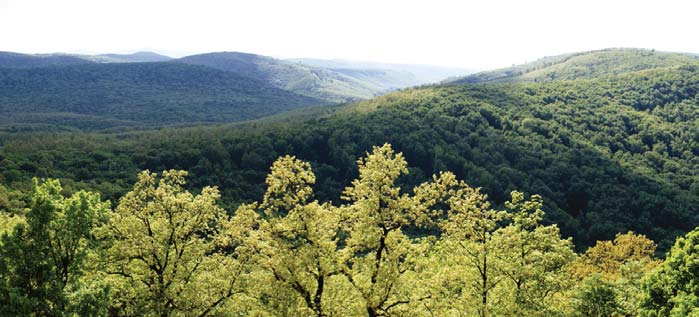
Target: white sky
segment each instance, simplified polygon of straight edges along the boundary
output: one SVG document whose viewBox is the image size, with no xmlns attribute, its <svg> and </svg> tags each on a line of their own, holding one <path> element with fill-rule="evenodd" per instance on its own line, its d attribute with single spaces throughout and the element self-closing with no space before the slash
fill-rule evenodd
<svg viewBox="0 0 699 317">
<path fill-rule="evenodd" d="M 239 51 L 282 57 L 334 58 L 388 62 L 446 65 L 482 69 L 507 66 L 562 53 L 611 47 L 640 47 L 668 51 L 699 52 L 699 1 L 643 1 L 609 0 L 507 1 L 503 0 L 471 1 L 431 0 L 427 1 L 359 0 L 344 1 L 322 0 L 179 1 L 175 0 L 0 0 L 0 50 L 28 53 L 68 52 L 73 53 L 127 53 L 140 50 L 150 50 L 175 56 L 215 51 Z"/>
</svg>

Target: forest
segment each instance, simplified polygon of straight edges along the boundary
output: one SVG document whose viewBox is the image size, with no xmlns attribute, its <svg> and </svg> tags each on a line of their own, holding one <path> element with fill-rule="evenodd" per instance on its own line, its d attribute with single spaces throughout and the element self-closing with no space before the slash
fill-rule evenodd
<svg viewBox="0 0 699 317">
<path fill-rule="evenodd" d="M 188 170 L 193 188 L 215 185 L 221 188 L 222 205 L 228 208 L 253 201 L 262 195 L 268 167 L 278 157 L 289 154 L 312 163 L 318 179 L 317 195 L 320 199 L 338 201 L 343 187 L 358 175 L 353 163 L 374 145 L 389 142 L 409 160 L 411 173 L 399 180 L 406 189 L 416 185 L 441 171 L 451 171 L 459 178 L 481 188 L 498 205 L 503 205 L 512 189 L 544 196 L 545 223 L 557 223 L 565 237 L 572 237 L 580 251 L 600 240 L 612 240 L 617 233 L 631 230 L 646 235 L 658 243 L 660 253 L 669 249 L 676 238 L 699 225 L 699 176 L 695 167 L 699 164 L 699 112 L 697 100 L 698 75 L 695 67 L 684 66 L 679 68 L 658 69 L 615 77 L 546 83 L 450 85 L 414 88 L 338 108 L 321 115 L 305 115 L 303 120 L 256 122 L 215 127 L 200 127 L 114 134 L 84 134 L 12 133 L 0 134 L 0 182 L 8 190 L 30 191 L 32 177 L 58 178 L 70 192 L 83 189 L 100 191 L 105 198 L 115 201 L 127 192 L 140 170 L 161 171 L 171 169 Z"/>
<path fill-rule="evenodd" d="M 304 108 L 305 97 L 271 87 L 255 92 L 262 84 L 223 71 L 176 63 L 90 64 L 48 69 L 34 68 L 0 72 L 0 106 L 15 116 L 0 117 L 0 315 L 18 316 L 699 316 L 699 101 L 699 64 L 694 56 L 638 50 L 607 50 L 561 56 L 446 83 L 409 88 L 355 103 Z M 11 108 L 21 99 L 40 110 L 18 120 Z M 248 101 L 249 118 L 226 106 L 239 97 Z M 233 122 L 291 109 L 295 110 L 244 122 Z M 159 107 L 173 103 L 172 113 L 160 113 Z M 287 109 L 278 108 L 282 101 L 300 102 Z M 193 126 L 198 120 L 223 124 Z M 108 102 L 124 99 L 127 109 Z M 189 75 L 193 69 L 202 74 L 198 81 Z M 162 96 L 161 103 L 148 103 L 152 96 Z M 185 126 L 165 126 L 183 118 Z M 190 107 L 194 99 L 209 108 Z M 133 103 L 133 96 L 149 97 Z M 225 88 L 235 82 L 239 90 Z M 83 108 L 84 116 L 71 113 Z"/>
<path fill-rule="evenodd" d="M 341 204 L 318 200 L 313 189 L 317 179 L 309 163 L 287 155 L 275 160 L 264 182 L 267 190 L 256 201 L 240 205 L 233 214 L 220 206 L 221 189 L 208 186 L 196 191 L 188 190 L 186 171 L 141 172 L 128 192 L 112 206 L 97 192 L 79 191 L 67 196 L 58 180 L 36 178 L 25 213 L 4 215 L 0 246 L 0 308 L 3 315 L 32 316 L 693 316 L 697 314 L 699 228 L 677 239 L 663 261 L 655 257 L 655 243 L 643 235 L 630 232 L 617 234 L 613 240 L 598 241 L 583 253 L 576 253 L 571 239 L 562 237 L 558 226 L 544 224 L 543 197 L 512 191 L 501 208 L 491 203 L 489 196 L 445 170 L 407 191 L 396 184 L 410 172 L 404 155 L 387 144 L 374 148 L 356 162 L 358 177 L 342 190 Z"/>
</svg>

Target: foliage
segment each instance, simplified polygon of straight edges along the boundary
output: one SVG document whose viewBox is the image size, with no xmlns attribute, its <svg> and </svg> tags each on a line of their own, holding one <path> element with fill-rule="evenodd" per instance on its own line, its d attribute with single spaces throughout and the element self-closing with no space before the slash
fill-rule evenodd
<svg viewBox="0 0 699 317">
<path fill-rule="evenodd" d="M 35 185 L 26 219 L 18 223 L 11 232 L 3 232 L 0 245 L 0 311 L 3 315 L 58 316 L 68 313 L 88 312 L 95 296 L 100 297 L 99 289 L 95 295 L 91 290 L 81 289 L 84 263 L 90 247 L 95 242 L 90 231 L 101 222 L 109 207 L 107 203 L 100 202 L 100 194 L 81 191 L 66 198 L 61 193 L 62 188 L 57 180 L 48 180 L 41 184 L 35 179 Z"/>
<path fill-rule="evenodd" d="M 675 244 L 667 255 L 665 261 L 654 271 L 643 280 L 643 297 L 641 303 L 640 316 L 699 316 L 699 229 L 695 229 L 683 237 L 678 238 Z"/>
<path fill-rule="evenodd" d="M 584 315 L 595 314 L 602 316 L 634 316 L 638 314 L 638 305 L 642 290 L 641 280 L 646 273 L 654 269 L 660 263 L 654 256 L 656 247 L 654 242 L 644 236 L 630 232 L 623 234 L 618 234 L 613 241 L 599 241 L 578 258 L 571 268 L 572 275 L 582 282 L 576 290 L 577 310 Z"/>
<path fill-rule="evenodd" d="M 183 189 L 186 172 L 170 170 L 164 172 L 158 181 L 156 175 L 148 172 L 141 173 L 133 189 L 122 198 L 107 224 L 97 229 L 97 236 L 108 244 L 100 258 L 100 271 L 115 298 L 109 304 L 109 314 L 119 316 L 207 316 L 219 311 L 225 302 L 238 293 L 238 281 L 241 277 L 248 254 L 233 248 L 232 254 L 225 254 L 223 248 L 229 245 L 218 238 L 226 213 L 214 203 L 219 197 L 218 189 L 206 187 L 196 196 Z"/>
<path fill-rule="evenodd" d="M 196 194 L 185 188 L 186 171 L 168 170 L 159 175 L 145 171 L 139 174 L 133 189 L 122 197 L 112 213 L 97 195 L 81 191 L 65 199 L 58 181 L 50 180 L 36 186 L 24 222 L 17 224 L 11 234 L 4 233 L 0 247 L 0 306 L 5 314 L 40 316 L 483 316 L 633 316 L 686 316 L 696 307 L 692 278 L 697 230 L 680 239 L 657 270 L 653 242 L 640 234 L 618 234 L 614 241 L 601 241 L 576 259 L 571 240 L 562 238 L 557 226 L 544 224 L 543 197 L 514 191 L 502 207 L 492 205 L 487 195 L 446 171 L 406 191 L 397 182 L 409 172 L 407 161 L 388 144 L 375 148 L 358 162 L 358 176 L 343 192 L 341 205 L 316 200 L 312 186 L 318 181 L 310 164 L 288 155 L 275 160 L 265 182 L 267 187 L 261 201 L 240 205 L 231 217 L 216 202 L 221 197 L 216 187 L 205 187 Z M 642 291 L 638 281 L 646 274 Z"/>
<path fill-rule="evenodd" d="M 582 284 L 578 288 L 574 298 L 575 302 L 575 309 L 579 316 L 594 317 L 603 317 L 624 316 L 621 308 L 618 303 L 618 291 L 612 283 L 602 278 L 600 274 L 592 274 L 583 280 Z"/>
</svg>

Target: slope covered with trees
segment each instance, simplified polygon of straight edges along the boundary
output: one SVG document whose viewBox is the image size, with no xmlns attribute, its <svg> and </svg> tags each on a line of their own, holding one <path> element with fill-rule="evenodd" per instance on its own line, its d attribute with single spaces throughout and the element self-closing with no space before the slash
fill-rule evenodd
<svg viewBox="0 0 699 317">
<path fill-rule="evenodd" d="M 459 77 L 472 72 L 473 70 L 449 67 L 426 65 L 383 63 L 345 60 L 331 60 L 304 58 L 289 59 L 291 61 L 310 66 L 324 68 L 352 76 L 361 76 L 390 90 L 420 85 L 437 83 L 448 78 Z M 363 74 L 368 72 L 368 76 Z"/>
<path fill-rule="evenodd" d="M 130 54 L 104 54 L 96 55 L 74 54 L 59 53 L 47 54 L 25 54 L 10 52 L 0 52 L 0 68 L 32 68 L 54 66 L 59 66 L 76 65 L 92 63 L 116 63 L 139 62 L 161 62 L 171 60 L 170 57 L 151 52 L 137 52 Z"/>
<path fill-rule="evenodd" d="M 193 186 L 219 185 L 224 206 L 230 207 L 261 197 L 267 168 L 276 157 L 291 154 L 311 162 L 317 174 L 316 194 L 320 199 L 337 201 L 341 194 L 339 189 L 357 175 L 353 168 L 356 158 L 376 144 L 391 142 L 410 162 L 410 173 L 400 179 L 401 184 L 414 186 L 438 171 L 448 170 L 487 193 L 496 204 L 503 204 L 513 189 L 543 195 L 547 223 L 558 223 L 564 236 L 572 237 L 579 247 L 591 246 L 595 241 L 612 239 L 616 233 L 631 230 L 647 235 L 658 243 L 661 251 L 667 251 L 675 238 L 699 224 L 699 166 L 698 103 L 699 72 L 692 66 L 681 66 L 598 79 L 524 84 L 452 85 L 411 89 L 341 108 L 331 115 L 304 117 L 305 122 L 257 122 L 229 127 L 180 129 L 138 134 L 91 136 L 4 135 L 0 155 L 0 174 L 9 188 L 26 189 L 32 176 L 61 178 L 69 189 L 88 188 L 99 189 L 108 198 L 121 197 L 139 170 L 187 169 Z"/>
<path fill-rule="evenodd" d="M 101 61 L 106 62 L 118 62 L 122 63 L 129 62 L 163 62 L 168 61 L 174 59 L 170 57 L 152 52 L 142 51 L 129 54 L 103 54 L 97 55 L 102 58 Z"/>
<path fill-rule="evenodd" d="M 51 66 L 57 66 L 76 65 L 89 63 L 89 61 L 77 56 L 62 54 L 31 55 L 11 52 L 0 52 L 0 68 L 31 68 Z"/>
<path fill-rule="evenodd" d="M 560 80 L 586 79 L 618 75 L 642 70 L 684 65 L 696 65 L 699 61 L 699 56 L 690 54 L 659 52 L 654 50 L 636 49 L 625 49 L 608 49 L 595 51 L 575 53 L 542 58 L 534 62 L 491 71 L 487 71 L 452 80 L 453 83 L 517 82 L 542 82 Z"/>
<path fill-rule="evenodd" d="M 264 82 L 235 74 L 205 67 L 175 63 L 93 63 L 81 65 L 19 69 L 0 69 L 0 125 L 3 129 L 48 128 L 80 129 L 85 131 L 124 127 L 156 127 L 175 124 L 220 123 L 253 119 L 305 106 L 319 105 L 325 102 L 274 87 Z"/>
<path fill-rule="evenodd" d="M 177 60 L 179 62 L 210 67 L 242 75 L 248 77 L 267 82 L 279 88 L 287 90 L 303 95 L 333 102 L 344 102 L 362 99 L 368 99 L 391 90 L 379 85 L 364 78 L 341 73 L 326 68 L 314 67 L 264 56 L 252 54 L 235 52 L 222 52 L 220 53 L 211 53 L 188 56 Z M 374 75 L 369 78 L 378 78 L 379 82 L 387 80 Z M 400 88 L 411 86 L 406 84 Z"/>
</svg>

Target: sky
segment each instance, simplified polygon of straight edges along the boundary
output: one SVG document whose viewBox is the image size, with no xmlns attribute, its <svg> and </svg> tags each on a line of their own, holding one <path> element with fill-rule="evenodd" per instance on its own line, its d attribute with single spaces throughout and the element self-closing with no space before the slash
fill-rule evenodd
<svg viewBox="0 0 699 317">
<path fill-rule="evenodd" d="M 360 60 L 384 62 L 439 65 L 476 69 L 490 69 L 528 62 L 544 56 L 614 47 L 634 47 L 670 51 L 699 53 L 699 44 L 697 40 L 699 1 L 641 1 L 609 0 L 505 1 L 431 0 L 427 1 L 359 0 L 344 1 L 322 0 L 230 0 L 226 1 L 186 0 L 0 0 L 0 50 L 27 53 L 127 53 L 145 50 L 154 51 L 175 57 L 213 51 L 238 51 L 285 58 L 299 57 Z"/>
</svg>

